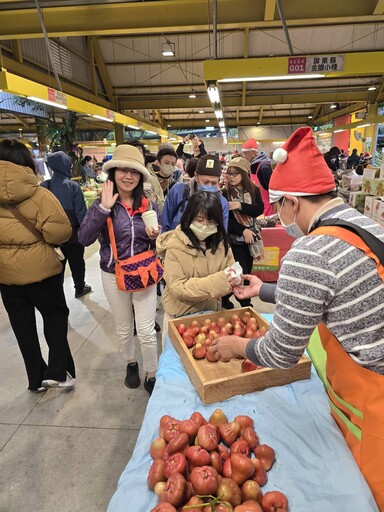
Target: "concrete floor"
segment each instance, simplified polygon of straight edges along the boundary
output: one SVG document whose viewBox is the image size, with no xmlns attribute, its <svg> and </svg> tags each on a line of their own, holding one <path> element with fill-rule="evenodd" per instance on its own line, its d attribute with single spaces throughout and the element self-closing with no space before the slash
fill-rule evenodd
<svg viewBox="0 0 384 512">
<path fill-rule="evenodd" d="M 65 289 L 70 314 L 69 340 L 76 365 L 77 381 L 75 391 L 48 390 L 45 394 L 36 395 L 28 392 L 24 364 L 4 309 L 0 304 L 0 512 L 96 512 L 105 511 L 118 482 L 119 477 L 131 457 L 148 400 L 148 395 L 143 388 L 130 390 L 123 385 L 125 365 L 118 352 L 113 318 L 102 290 L 98 260 L 98 244 L 86 249 L 87 273 L 87 282 L 92 285 L 94 292 L 80 300 L 75 299 L 71 276 L 67 273 L 65 281 Z M 253 299 L 254 307 L 261 312 L 270 312 L 274 307 Z M 40 316 L 38 320 L 42 349 L 46 353 Z M 162 314 L 160 310 L 156 318 L 162 326 Z M 159 333 L 158 338 L 160 352 L 161 341 Z M 140 354 L 138 350 L 137 357 L 140 363 Z"/>
</svg>

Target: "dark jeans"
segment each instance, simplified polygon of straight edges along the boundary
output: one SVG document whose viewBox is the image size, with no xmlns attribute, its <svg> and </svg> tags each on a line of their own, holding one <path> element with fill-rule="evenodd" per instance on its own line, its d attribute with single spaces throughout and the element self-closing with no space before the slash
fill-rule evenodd
<svg viewBox="0 0 384 512">
<path fill-rule="evenodd" d="M 65 382 L 67 371 L 75 378 L 75 371 L 74 363 L 67 340 L 68 310 L 63 289 L 61 273 L 40 282 L 20 286 L 16 285 L 0 285 L 0 290 L 5 308 L 24 360 L 28 377 L 30 390 L 35 390 L 41 386 L 42 380 L 47 379 L 52 379 Z M 36 325 L 35 308 L 41 313 L 43 319 L 44 335 L 49 348 L 48 365 L 44 361 L 40 348 Z"/>
<path fill-rule="evenodd" d="M 238 261 L 243 269 L 244 274 L 250 274 L 252 268 L 253 262 L 253 258 L 250 254 L 247 244 L 241 245 L 235 245 L 231 246 L 235 261 Z M 241 300 L 237 299 L 243 308 L 251 304 L 251 300 L 247 299 Z M 229 299 L 233 293 L 231 293 L 223 297 L 224 301 Z M 244 284 L 248 284 L 248 281 L 244 281 Z"/>
<path fill-rule="evenodd" d="M 62 244 L 60 247 L 66 259 L 62 261 L 63 265 L 63 273 L 62 277 L 64 281 L 64 275 L 65 265 L 67 261 L 68 261 L 74 283 L 76 293 L 80 293 L 83 291 L 85 284 L 85 275 L 84 246 L 77 244 Z"/>
</svg>

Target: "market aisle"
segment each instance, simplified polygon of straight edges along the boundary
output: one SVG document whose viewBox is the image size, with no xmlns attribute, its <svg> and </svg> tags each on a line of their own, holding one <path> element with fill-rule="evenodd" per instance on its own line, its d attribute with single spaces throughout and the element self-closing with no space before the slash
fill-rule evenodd
<svg viewBox="0 0 384 512">
<path fill-rule="evenodd" d="M 51 512 L 58 509 L 62 512 L 98 512 L 106 510 L 109 501 L 116 488 L 118 480 L 133 451 L 149 396 L 142 387 L 136 390 L 129 390 L 123 384 L 125 366 L 117 351 L 117 341 L 114 331 L 114 324 L 101 286 L 97 244 L 86 249 L 87 269 L 87 281 L 95 291 L 81 300 L 75 300 L 71 277 L 67 273 L 65 287 L 70 314 L 69 340 L 76 364 L 77 378 L 76 388 L 73 392 L 48 391 L 43 395 L 34 395 L 26 390 L 26 378 L 22 359 L 3 307 L 0 305 L 0 338 L 1 342 L 0 379 L 0 512 Z M 254 299 L 258 311 L 270 312 L 274 306 L 262 305 Z M 158 320 L 162 326 L 162 315 L 159 311 Z"/>
</svg>

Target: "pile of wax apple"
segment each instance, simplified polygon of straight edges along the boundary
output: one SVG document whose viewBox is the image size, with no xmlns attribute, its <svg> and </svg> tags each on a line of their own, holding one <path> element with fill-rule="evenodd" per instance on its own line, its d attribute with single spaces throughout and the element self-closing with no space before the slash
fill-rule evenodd
<svg viewBox="0 0 384 512">
<path fill-rule="evenodd" d="M 250 416 L 240 415 L 230 422 L 222 410 L 216 408 L 207 422 L 199 412 L 194 412 L 190 418 L 181 421 L 166 415 L 160 419 L 159 436 L 151 443 L 150 454 L 154 460 L 149 471 L 147 481 L 149 489 L 156 493 L 159 502 L 150 512 L 178 512 L 191 510 L 198 512 L 288 512 L 288 501 L 285 495 L 278 491 L 268 492 L 263 495 L 261 488 L 268 481 L 267 473 L 271 468 L 275 460 L 275 450 L 266 444 L 259 444 L 259 438 L 254 428 L 254 421 Z"/>
<path fill-rule="evenodd" d="M 217 362 L 214 354 L 210 349 L 213 340 L 222 336 L 234 335 L 250 339 L 258 338 L 264 335 L 267 330 L 265 326 L 259 327 L 257 319 L 253 317 L 249 311 L 245 311 L 241 318 L 235 314 L 228 320 L 223 317 L 219 317 L 216 322 L 207 317 L 202 323 L 194 319 L 188 327 L 183 323 L 178 325 L 177 329 L 186 346 L 192 350 L 192 354 L 195 359 L 206 359 L 211 362 Z M 250 360 L 244 360 L 242 364 L 242 372 L 255 370 L 262 367 L 254 365 Z"/>
</svg>

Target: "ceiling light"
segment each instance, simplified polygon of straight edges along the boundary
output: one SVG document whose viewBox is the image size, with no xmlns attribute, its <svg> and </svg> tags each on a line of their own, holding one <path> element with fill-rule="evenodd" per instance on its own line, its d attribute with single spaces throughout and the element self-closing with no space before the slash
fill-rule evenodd
<svg viewBox="0 0 384 512">
<path fill-rule="evenodd" d="M 203 110 L 199 110 L 199 114 L 203 114 L 206 112 Z"/>
<path fill-rule="evenodd" d="M 223 117 L 223 113 L 221 109 L 216 109 L 215 112 L 215 114 L 218 119 L 222 119 Z"/>
<path fill-rule="evenodd" d="M 308 115 L 308 119 L 313 119 L 313 115 Z"/>
<path fill-rule="evenodd" d="M 129 125 L 126 125 L 127 127 L 135 130 L 139 130 L 139 128 L 135 126 L 131 125 L 127 124 Z"/>
<path fill-rule="evenodd" d="M 368 86 L 368 91 L 372 91 L 376 90 L 376 87 L 374 86 L 370 86 L 369 88 Z"/>
<path fill-rule="evenodd" d="M 92 117 L 97 119 L 109 122 L 113 122 L 113 119 L 112 119 L 105 117 L 97 115 L 92 115 Z"/>
<path fill-rule="evenodd" d="M 323 74 L 295 74 L 291 75 L 271 76 L 244 77 L 237 78 L 228 78 L 217 80 L 220 82 L 238 82 L 259 81 L 263 81 L 286 80 L 296 80 L 307 79 L 322 78 L 326 76 Z"/>
<path fill-rule="evenodd" d="M 262 123 L 259 121 L 255 124 L 260 125 Z"/>
<path fill-rule="evenodd" d="M 223 121 L 221 121 L 217 124 L 219 124 L 219 127 L 222 127 L 220 128 L 225 127 L 225 122 Z"/>
<path fill-rule="evenodd" d="M 365 124 L 357 126 L 357 128 L 361 128 L 371 126 L 371 124 L 369 123 L 367 124 Z"/>
<path fill-rule="evenodd" d="M 171 124 L 167 124 L 167 126 L 169 129 L 172 125 Z"/>
<path fill-rule="evenodd" d="M 157 132 L 146 130 L 146 134 L 147 133 L 154 135 L 157 135 Z"/>
<path fill-rule="evenodd" d="M 195 99 L 196 98 L 196 94 L 195 93 L 191 93 L 189 96 L 190 99 Z"/>
<path fill-rule="evenodd" d="M 68 107 L 66 105 L 43 99 L 31 96 L 27 96 L 27 99 L 33 101 L 48 105 L 50 106 L 59 108 L 64 109 L 66 110 Z"/>
<path fill-rule="evenodd" d="M 330 107 L 330 109 L 334 109 L 337 108 L 337 104 L 331 104 Z"/>
<path fill-rule="evenodd" d="M 211 103 L 219 103 L 220 101 L 219 91 L 217 86 L 213 84 L 210 84 L 207 90 Z"/>
<path fill-rule="evenodd" d="M 171 57 L 175 55 L 175 44 L 171 42 L 167 41 L 167 42 L 162 44 L 162 55 L 165 57 Z"/>
<path fill-rule="evenodd" d="M 337 129 L 339 130 L 334 130 L 333 134 L 334 133 L 339 133 L 345 131 L 345 129 Z"/>
<path fill-rule="evenodd" d="M 205 120 L 206 124 L 207 123 L 211 121 L 208 119 Z"/>
</svg>

